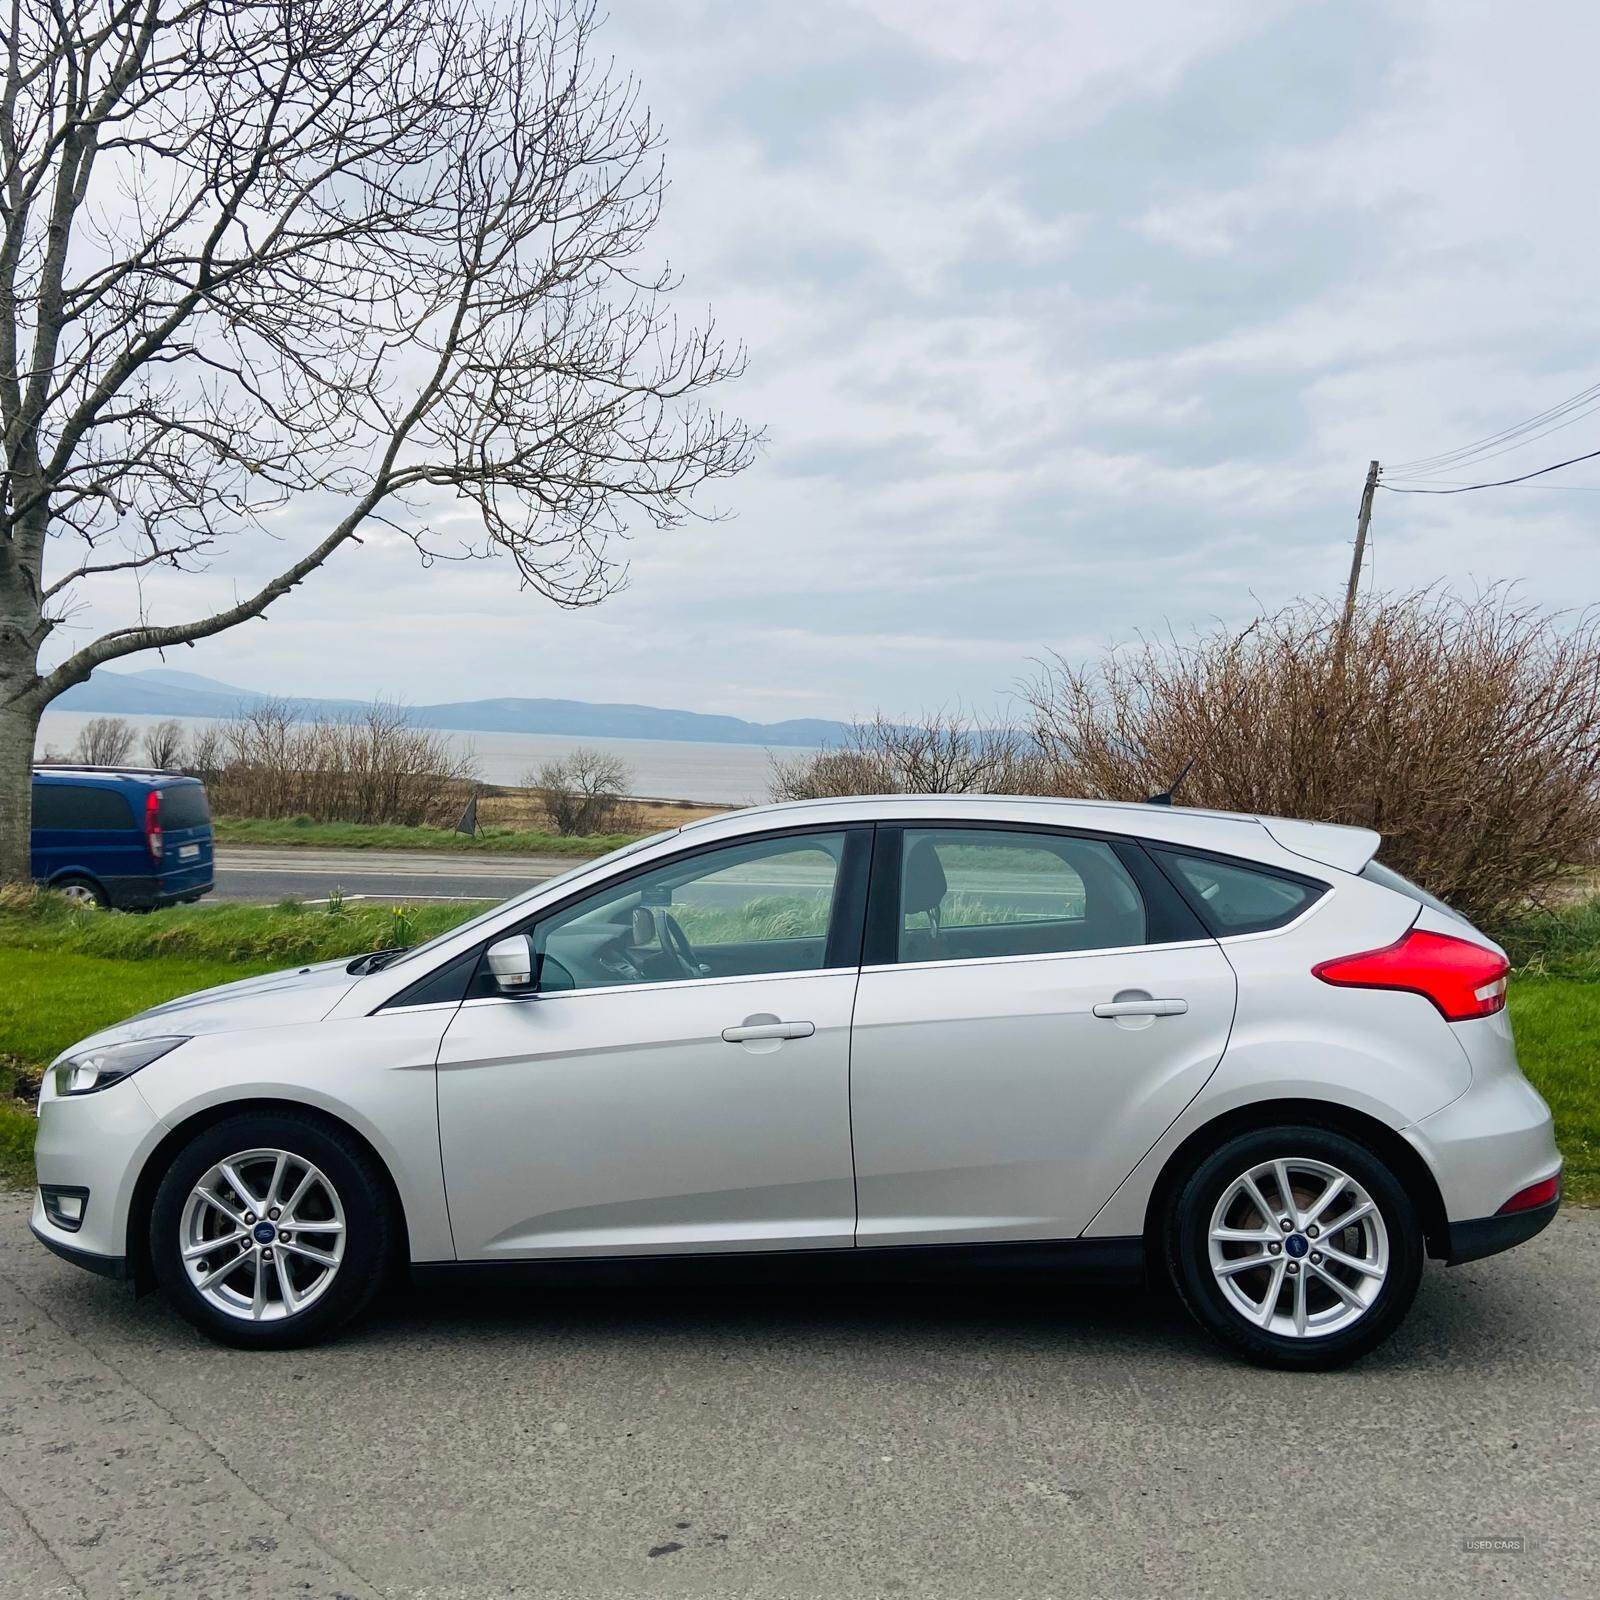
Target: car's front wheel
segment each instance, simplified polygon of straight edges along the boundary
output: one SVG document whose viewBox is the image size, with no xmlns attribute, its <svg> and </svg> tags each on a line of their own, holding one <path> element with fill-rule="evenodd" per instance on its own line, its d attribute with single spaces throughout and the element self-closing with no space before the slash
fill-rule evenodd
<svg viewBox="0 0 1600 1600">
<path fill-rule="evenodd" d="M 202 1131 L 176 1156 L 157 1190 L 149 1226 L 152 1266 L 166 1296 L 181 1314 L 219 1340 L 248 1348 L 287 1348 L 325 1338 L 364 1309 L 380 1285 L 392 1248 L 393 1222 L 386 1184 L 370 1155 L 340 1127 L 312 1113 L 287 1110 L 240 1113 Z"/>
<path fill-rule="evenodd" d="M 1425 1245 L 1417 1209 L 1389 1167 L 1367 1146 L 1331 1128 L 1298 1125 L 1251 1131 L 1230 1138 L 1197 1166 L 1170 1196 L 1165 1229 L 1168 1269 L 1181 1298 L 1198 1321 L 1223 1342 L 1260 1363 L 1299 1369 L 1336 1367 L 1366 1354 L 1390 1334 L 1409 1308 L 1420 1280 Z"/>
</svg>

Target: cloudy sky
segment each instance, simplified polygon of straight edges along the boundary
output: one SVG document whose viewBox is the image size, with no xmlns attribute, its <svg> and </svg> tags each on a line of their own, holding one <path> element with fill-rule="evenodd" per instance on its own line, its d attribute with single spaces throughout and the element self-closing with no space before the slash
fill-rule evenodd
<svg viewBox="0 0 1600 1600">
<path fill-rule="evenodd" d="M 1069 3 L 1065 0 L 613 0 L 602 42 L 639 78 L 667 133 L 671 190 L 660 242 L 685 281 L 679 302 L 749 346 L 750 374 L 726 399 L 770 436 L 757 465 L 711 498 L 731 519 L 632 541 L 628 589 L 596 610 L 565 614 L 520 593 L 507 565 L 422 570 L 403 540 L 352 547 L 262 621 L 173 657 L 168 664 L 283 693 L 397 694 L 414 702 L 513 694 L 635 701 L 755 716 L 907 714 L 953 701 L 993 708 L 1045 650 L 1079 655 L 1142 630 L 1187 629 L 1342 585 L 1365 464 L 1430 456 L 1499 431 L 1600 380 L 1600 224 L 1590 160 L 1600 138 L 1592 65 L 1600 54 L 1600 9 L 1580 3 Z M 1379 586 L 1518 579 L 1529 597 L 1564 606 L 1600 597 L 1600 461 L 1531 486 L 1450 497 L 1380 495 L 1373 532 Z M 1600 447 L 1599 414 L 1484 465 L 1495 478 Z M 163 620 L 189 615 L 255 569 L 234 559 L 153 598 Z M 73 643 L 116 614 L 104 597 L 74 619 Z M 288 521 L 285 550 L 315 541 Z"/>
</svg>

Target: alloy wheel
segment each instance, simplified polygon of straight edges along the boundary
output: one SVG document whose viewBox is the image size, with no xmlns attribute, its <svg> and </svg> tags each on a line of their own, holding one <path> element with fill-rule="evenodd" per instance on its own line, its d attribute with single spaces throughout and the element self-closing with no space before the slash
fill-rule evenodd
<svg viewBox="0 0 1600 1600">
<path fill-rule="evenodd" d="M 1312 1340 L 1345 1330 L 1366 1316 L 1382 1289 L 1390 1266 L 1389 1235 L 1383 1216 L 1368 1191 L 1345 1172 L 1321 1159 L 1287 1156 L 1256 1163 L 1226 1186 L 1213 1211 L 1208 1232 L 1210 1268 L 1227 1303 L 1253 1326 L 1278 1336 Z"/>
<path fill-rule="evenodd" d="M 232 1318 L 256 1322 L 281 1320 L 307 1310 L 330 1289 L 345 1255 L 346 1215 L 335 1186 L 320 1169 L 303 1157 L 281 1149 L 257 1148 L 241 1151 L 212 1165 L 191 1189 L 182 1212 L 178 1233 L 183 1264 L 191 1285 L 212 1306 Z"/>
</svg>

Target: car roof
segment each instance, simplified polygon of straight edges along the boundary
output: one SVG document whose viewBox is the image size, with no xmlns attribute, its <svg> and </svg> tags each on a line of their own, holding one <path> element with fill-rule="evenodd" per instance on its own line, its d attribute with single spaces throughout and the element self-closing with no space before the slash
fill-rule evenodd
<svg viewBox="0 0 1600 1600">
<path fill-rule="evenodd" d="M 1374 855 L 1382 837 L 1370 829 L 1241 813 L 1136 802 L 1007 795 L 876 795 L 783 802 L 714 815 L 685 825 L 680 833 L 698 838 L 751 831 L 752 827 L 793 827 L 849 821 L 990 821 L 1077 828 L 1263 859 L 1279 858 L 1284 852 L 1357 873 Z"/>
</svg>

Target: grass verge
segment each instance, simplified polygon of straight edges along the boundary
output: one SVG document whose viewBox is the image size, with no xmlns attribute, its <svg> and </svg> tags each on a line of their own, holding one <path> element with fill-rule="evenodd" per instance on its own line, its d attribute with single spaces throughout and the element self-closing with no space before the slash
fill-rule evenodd
<svg viewBox="0 0 1600 1600">
<path fill-rule="evenodd" d="M 316 822 L 304 817 L 281 819 L 221 817 L 214 818 L 214 837 L 219 844 L 344 849 L 424 850 L 437 852 L 506 853 L 584 857 L 598 856 L 632 841 L 638 835 L 564 836 L 540 831 L 487 828 L 473 836 L 435 827 Z"/>
</svg>

